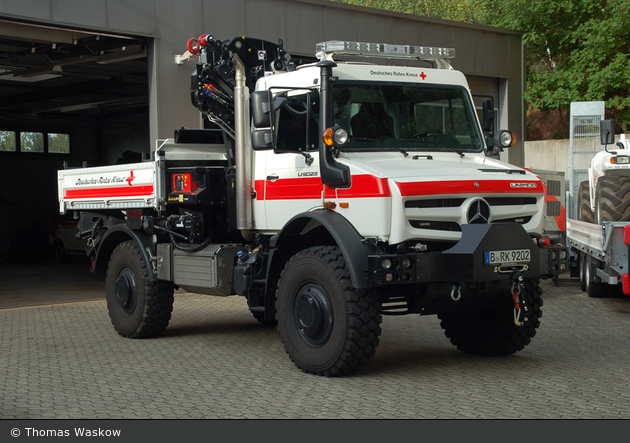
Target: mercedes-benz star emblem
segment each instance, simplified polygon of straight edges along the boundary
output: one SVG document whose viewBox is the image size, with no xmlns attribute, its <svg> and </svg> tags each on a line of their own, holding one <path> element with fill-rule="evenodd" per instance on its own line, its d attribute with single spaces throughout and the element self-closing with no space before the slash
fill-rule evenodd
<svg viewBox="0 0 630 443">
<path fill-rule="evenodd" d="M 490 208 L 488 204 L 485 200 L 481 199 L 477 199 L 472 202 L 469 207 L 467 213 L 467 219 L 469 224 L 486 224 L 489 222 L 490 214 Z"/>
</svg>

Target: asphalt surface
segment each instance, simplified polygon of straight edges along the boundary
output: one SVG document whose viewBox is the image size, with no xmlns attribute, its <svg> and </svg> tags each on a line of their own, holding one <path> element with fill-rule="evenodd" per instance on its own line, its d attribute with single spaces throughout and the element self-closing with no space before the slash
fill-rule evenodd
<svg viewBox="0 0 630 443">
<path fill-rule="evenodd" d="M 543 282 L 544 312 L 538 332 L 529 346 L 513 356 L 496 358 L 475 357 L 459 352 L 444 335 L 435 316 L 384 317 L 380 346 L 369 365 L 350 376 L 335 378 L 318 377 L 301 372 L 288 360 L 275 327 L 261 326 L 248 311 L 245 298 L 235 296 L 224 298 L 185 293 L 176 294 L 172 320 L 165 334 L 158 339 L 132 340 L 120 337 L 111 326 L 103 297 L 101 276 L 83 275 L 84 263 L 70 271 L 76 279 L 66 278 L 66 284 L 46 284 L 45 276 L 62 275 L 63 271 L 40 270 L 39 285 L 50 290 L 47 297 L 33 295 L 23 303 L 15 293 L 28 292 L 38 280 L 22 274 L 22 285 L 17 268 L 0 267 L 0 419 L 204 419 L 208 418 L 281 419 L 626 419 L 630 417 L 630 297 L 591 299 L 581 292 L 575 282 L 562 282 L 558 288 L 550 281 Z"/>
</svg>

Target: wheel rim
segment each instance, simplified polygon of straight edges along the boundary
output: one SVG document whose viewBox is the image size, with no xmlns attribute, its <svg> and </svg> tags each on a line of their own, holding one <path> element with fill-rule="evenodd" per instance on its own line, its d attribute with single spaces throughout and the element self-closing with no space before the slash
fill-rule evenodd
<svg viewBox="0 0 630 443">
<path fill-rule="evenodd" d="M 313 347 L 319 347 L 324 345 L 330 337 L 333 327 L 333 312 L 330 298 L 326 290 L 318 283 L 311 282 L 306 284 L 301 287 L 295 299 L 293 309 L 295 325 L 300 335 L 306 343 Z"/>
<path fill-rule="evenodd" d="M 115 291 L 118 304 L 122 312 L 126 315 L 130 315 L 134 312 L 137 302 L 137 288 L 135 275 L 130 267 L 125 267 L 120 271 L 115 284 Z"/>
</svg>

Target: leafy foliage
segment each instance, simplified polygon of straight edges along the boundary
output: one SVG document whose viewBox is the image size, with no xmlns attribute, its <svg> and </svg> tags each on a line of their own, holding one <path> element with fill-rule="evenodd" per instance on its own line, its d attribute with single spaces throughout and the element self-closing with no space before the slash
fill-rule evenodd
<svg viewBox="0 0 630 443">
<path fill-rule="evenodd" d="M 0 131 L 0 151 L 15 152 L 16 150 L 16 143 L 15 132 L 9 131 Z"/>
<path fill-rule="evenodd" d="M 531 110 L 553 111 L 564 114 L 572 101 L 606 101 L 607 117 L 616 119 L 618 127 L 625 132 L 630 131 L 630 0 L 384 0 L 337 0 L 347 3 L 425 16 L 480 24 L 522 31 L 524 43 L 527 47 L 527 82 L 525 97 Z"/>
<path fill-rule="evenodd" d="M 531 108 L 544 111 L 567 108 L 572 101 L 605 101 L 608 117 L 615 118 L 619 127 L 624 131 L 630 130 L 630 25 L 630 0 L 554 0 L 544 1 L 526 0 L 487 0 L 486 6 L 493 14 L 487 16 L 489 24 L 524 31 L 524 42 L 527 46 L 528 58 L 527 62 L 528 72 L 525 97 Z"/>
<path fill-rule="evenodd" d="M 340 2 L 363 6 L 416 15 L 474 23 L 480 22 L 477 14 L 484 10 L 481 0 L 336 0 Z"/>
<path fill-rule="evenodd" d="M 22 152 L 44 152 L 44 137 L 43 133 L 35 132 L 20 132 L 20 146 Z"/>
</svg>

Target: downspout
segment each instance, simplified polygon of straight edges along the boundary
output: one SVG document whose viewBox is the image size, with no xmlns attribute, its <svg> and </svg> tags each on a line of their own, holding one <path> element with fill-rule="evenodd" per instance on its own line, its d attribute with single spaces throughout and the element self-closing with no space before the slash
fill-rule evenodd
<svg viewBox="0 0 630 443">
<path fill-rule="evenodd" d="M 252 240 L 253 236 L 251 232 L 252 224 L 252 211 L 251 207 L 252 193 L 251 149 L 250 132 L 250 119 L 249 90 L 246 84 L 245 66 L 237 54 L 233 54 L 233 62 L 236 72 L 235 78 L 236 84 L 234 90 L 235 139 L 236 191 L 236 220 L 237 226 L 245 240 Z"/>
</svg>

